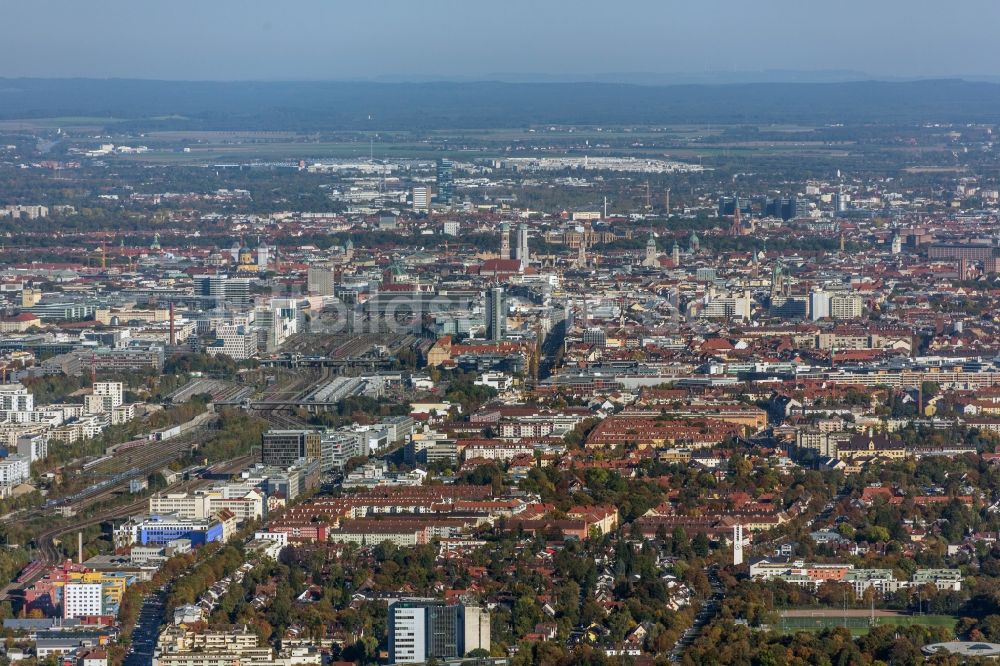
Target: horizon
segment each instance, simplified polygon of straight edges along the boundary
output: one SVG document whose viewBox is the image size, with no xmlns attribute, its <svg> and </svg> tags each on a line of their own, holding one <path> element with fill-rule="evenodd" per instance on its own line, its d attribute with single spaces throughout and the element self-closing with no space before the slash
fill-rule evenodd
<svg viewBox="0 0 1000 666">
<path fill-rule="evenodd" d="M 864 80 L 963 78 L 1000 78 L 1000 47 L 993 38 L 992 27 L 1000 21 L 1000 5 L 984 0 L 963 0 L 954 11 L 975 21 L 939 21 L 937 4 L 927 0 L 870 3 L 848 0 L 832 12 L 790 0 L 775 0 L 764 6 L 717 0 L 691 6 L 636 0 L 624 8 L 583 0 L 566 12 L 555 3 L 539 5 L 520 0 L 497 5 L 440 0 L 427 6 L 389 0 L 374 5 L 301 0 L 290 9 L 257 0 L 204 3 L 180 0 L 167 6 L 136 5 L 124 0 L 110 0 L 99 9 L 66 0 L 44 0 L 7 7 L 8 33 L 0 46 L 0 78 L 103 78 L 178 81 L 231 81 L 492 80 L 509 76 L 530 78 L 595 79 L 635 76 L 692 78 L 789 71 L 820 77 L 829 72 L 862 73 Z M 905 16 L 906 31 L 894 29 Z"/>
<path fill-rule="evenodd" d="M 671 72 L 658 73 L 648 72 L 593 74 L 487 74 L 467 77 L 436 75 L 410 76 L 386 74 L 373 77 L 337 78 L 232 78 L 228 79 L 164 78 L 133 76 L 0 76 L 0 81 L 95 81 L 99 82 L 130 81 L 148 83 L 181 84 L 362 84 L 397 85 L 448 84 L 573 85 L 608 85 L 648 87 L 713 86 L 774 84 L 783 85 L 888 84 L 950 82 L 1000 84 L 1000 76 L 964 74 L 925 76 L 874 76 L 859 72 L 856 76 L 832 76 L 840 73 L 835 70 L 767 70 L 762 72 L 742 72 L 714 71 L 699 73 Z"/>
</svg>

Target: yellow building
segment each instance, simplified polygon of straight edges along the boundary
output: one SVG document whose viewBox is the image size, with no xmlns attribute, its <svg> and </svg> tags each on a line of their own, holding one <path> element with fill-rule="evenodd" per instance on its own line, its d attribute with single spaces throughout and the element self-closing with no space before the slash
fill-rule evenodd
<svg viewBox="0 0 1000 666">
<path fill-rule="evenodd" d="M 253 251 L 248 247 L 244 246 L 239 250 L 238 257 L 238 262 L 237 273 L 257 273 L 259 269 Z"/>
<path fill-rule="evenodd" d="M 906 449 L 902 440 L 884 435 L 871 435 L 861 434 L 853 437 L 847 442 L 838 444 L 837 451 L 838 459 L 872 458 L 893 459 L 900 459 L 906 457 Z"/>
<path fill-rule="evenodd" d="M 427 365 L 431 367 L 436 367 L 440 365 L 451 358 L 451 351 L 452 341 L 450 336 L 444 336 L 440 338 L 428 352 L 427 357 Z"/>
</svg>

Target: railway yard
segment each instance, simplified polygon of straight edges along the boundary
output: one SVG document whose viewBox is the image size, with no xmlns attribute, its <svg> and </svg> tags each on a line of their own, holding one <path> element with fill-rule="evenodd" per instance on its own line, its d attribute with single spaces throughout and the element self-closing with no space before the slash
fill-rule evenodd
<svg viewBox="0 0 1000 666">
<path fill-rule="evenodd" d="M 296 335 L 281 353 L 265 360 L 259 372 L 227 378 L 197 375 L 164 397 L 164 405 L 182 405 L 201 395 L 208 399 L 207 410 L 178 425 L 148 432 L 106 447 L 101 455 L 89 456 L 66 464 L 57 471 L 71 480 L 69 494 L 49 495 L 41 506 L 13 511 L 0 518 L 0 523 L 38 524 L 40 529 L 26 545 L 33 558 L 16 579 L 0 590 L 0 600 L 18 601 L 24 590 L 40 579 L 52 565 L 77 555 L 73 534 L 147 511 L 149 500 L 144 481 L 161 471 L 170 482 L 159 490 L 174 493 L 192 492 L 207 487 L 220 476 L 238 472 L 260 458 L 256 452 L 206 466 L 198 465 L 178 470 L 177 460 L 195 458 L 200 445 L 220 426 L 220 409 L 236 409 L 264 419 L 273 428 L 294 429 L 308 427 L 303 410 L 313 413 L 335 408 L 339 401 L 351 396 L 382 397 L 386 392 L 400 394 L 402 374 L 394 368 L 394 353 L 423 342 L 411 335 L 334 334 Z"/>
<path fill-rule="evenodd" d="M 148 506 L 148 498 L 144 497 L 137 500 L 105 509 L 87 517 L 70 519 L 42 532 L 34 540 L 34 559 L 16 580 L 0 590 L 0 601 L 17 597 L 23 590 L 41 577 L 49 565 L 56 563 L 71 555 L 62 545 L 61 537 L 78 532 L 88 527 L 141 512 Z M 165 492 L 191 492 L 211 485 L 213 475 L 235 473 L 249 465 L 255 459 L 255 455 L 246 455 L 205 468 L 198 473 L 181 479 L 165 488 Z M 121 493 L 120 483 L 106 488 L 98 495 L 93 495 L 77 502 L 72 506 L 79 508 L 97 503 L 98 497 L 107 498 Z M 152 456 L 151 461 L 158 457 Z"/>
</svg>

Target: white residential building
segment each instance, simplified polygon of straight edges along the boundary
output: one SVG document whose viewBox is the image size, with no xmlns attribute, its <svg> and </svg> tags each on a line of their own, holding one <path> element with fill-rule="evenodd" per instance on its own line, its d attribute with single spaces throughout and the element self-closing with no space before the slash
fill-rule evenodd
<svg viewBox="0 0 1000 666">
<path fill-rule="evenodd" d="M 0 460 L 0 486 L 13 486 L 28 480 L 30 477 L 30 463 L 28 458 L 18 454 L 13 454 L 4 459 Z"/>
<path fill-rule="evenodd" d="M 829 304 L 830 316 L 834 319 L 856 319 L 861 317 L 863 313 L 863 301 L 859 294 L 836 294 L 831 296 Z"/>
<path fill-rule="evenodd" d="M 7 420 L 17 422 L 25 422 L 30 421 L 30 414 L 34 408 L 34 397 L 23 385 L 17 383 L 0 385 L 0 420 Z"/>
<path fill-rule="evenodd" d="M 106 407 L 104 411 L 108 411 L 123 404 L 123 384 L 120 382 L 95 382 L 93 386 L 93 394 L 101 397 L 105 399 Z"/>
<path fill-rule="evenodd" d="M 123 424 L 135 418 L 135 405 L 131 404 L 124 404 L 114 408 L 111 413 L 111 421 L 112 425 L 118 425 Z"/>
<path fill-rule="evenodd" d="M 103 608 L 102 603 L 103 596 L 101 583 L 66 583 L 63 588 L 63 618 L 80 618 L 88 616 L 101 616 Z"/>
<path fill-rule="evenodd" d="M 48 454 L 48 440 L 47 436 L 40 434 L 34 434 L 32 435 L 23 435 L 17 438 L 17 454 L 26 459 L 30 463 L 45 459 Z"/>
</svg>

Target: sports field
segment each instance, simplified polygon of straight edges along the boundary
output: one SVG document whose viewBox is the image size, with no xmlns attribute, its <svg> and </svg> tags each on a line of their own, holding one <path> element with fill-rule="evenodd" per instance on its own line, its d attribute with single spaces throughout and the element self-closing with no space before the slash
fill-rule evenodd
<svg viewBox="0 0 1000 666">
<path fill-rule="evenodd" d="M 855 635 L 863 635 L 868 633 L 872 626 L 886 625 L 907 626 L 912 625 L 943 626 L 954 627 L 957 618 L 945 615 L 913 615 L 882 610 L 876 611 L 874 618 L 869 610 L 851 609 L 846 612 L 834 609 L 797 609 L 783 612 L 775 628 L 785 633 L 793 633 L 801 631 L 817 631 L 839 627 L 846 627 Z"/>
</svg>

